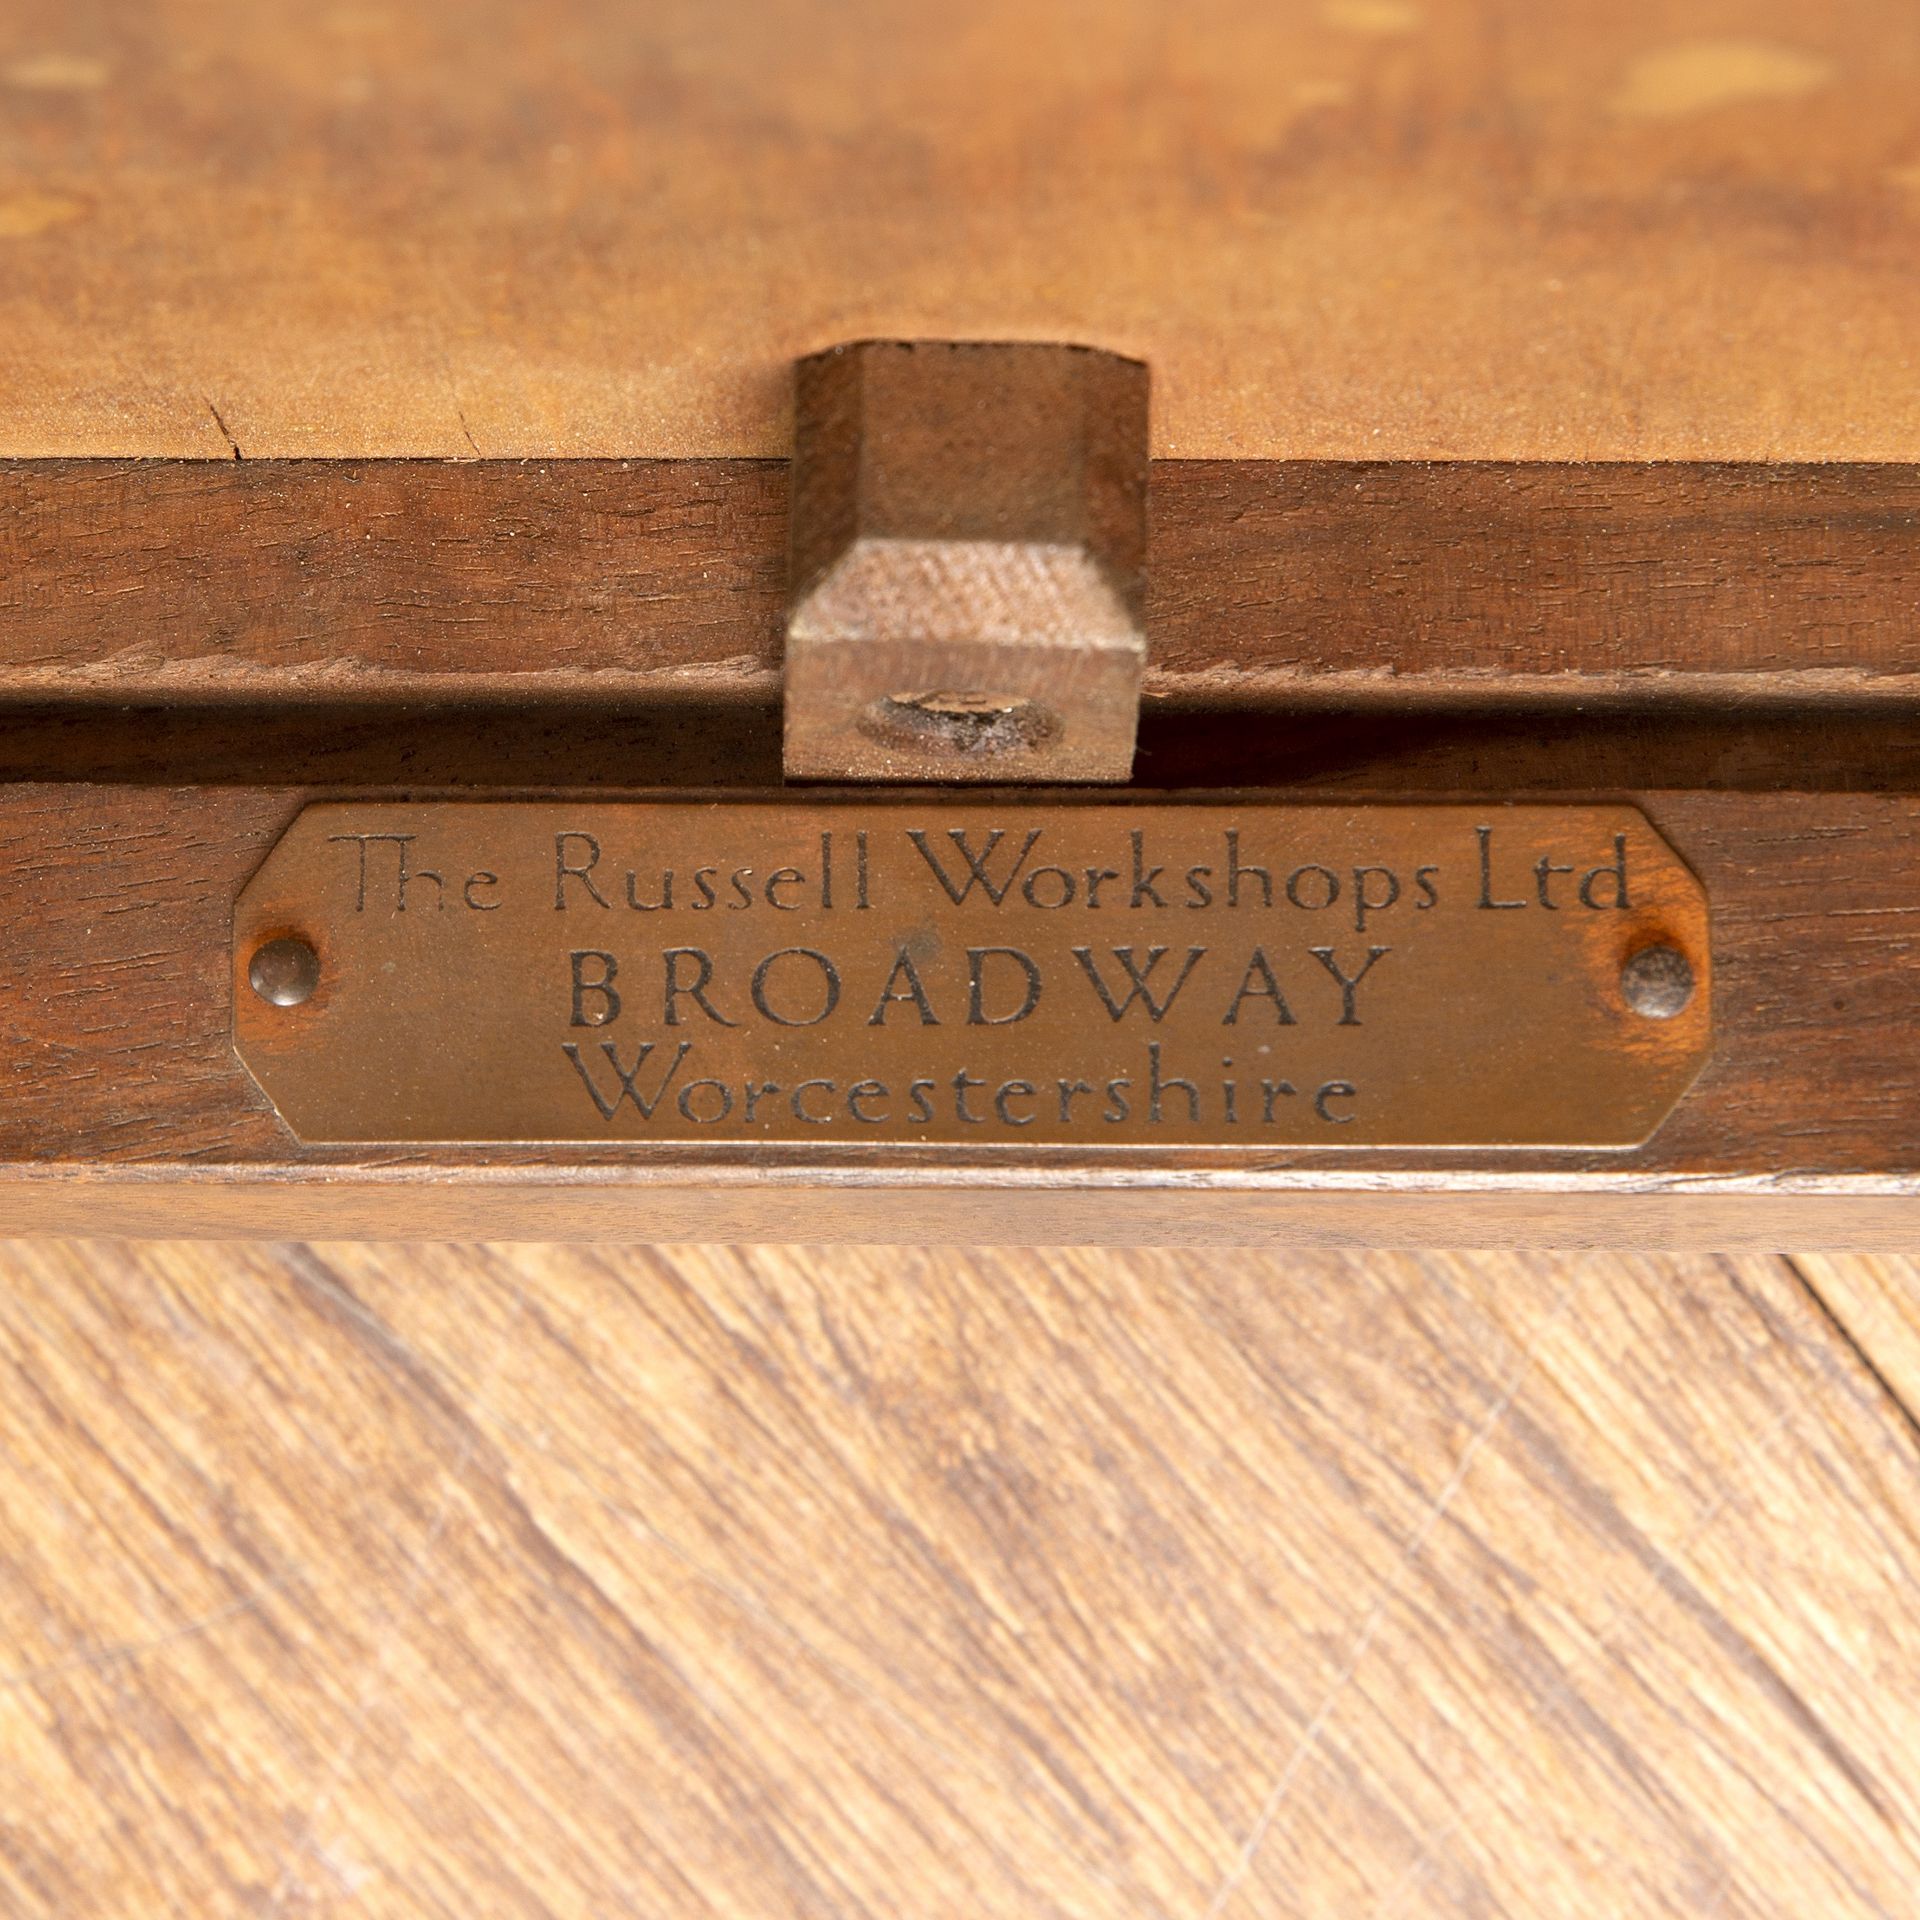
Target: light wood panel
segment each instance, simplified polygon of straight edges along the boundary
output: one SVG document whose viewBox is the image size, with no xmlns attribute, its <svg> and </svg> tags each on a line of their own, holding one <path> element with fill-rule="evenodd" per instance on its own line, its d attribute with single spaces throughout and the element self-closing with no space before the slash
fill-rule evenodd
<svg viewBox="0 0 1920 1920">
<path fill-rule="evenodd" d="M 1920 451 L 1920 391 L 1911 375 L 1920 237 L 1920 20 L 1905 0 L 1615 0 L 1605 7 L 1518 0 L 1010 0 L 938 9 L 921 0 L 540 0 L 335 0 L 299 9 L 239 0 L 12 0 L 0 34 L 0 453 L 185 455 L 764 454 L 785 451 L 790 360 L 826 343 L 873 333 L 1080 339 L 1145 355 L 1156 368 L 1158 451 L 1184 457 L 1913 459 Z"/>
<path fill-rule="evenodd" d="M 962 1254 L 41 1245 L 6 1248 L 0 1298 L 0 1908 L 18 1920 L 294 1916 L 972 1916 L 1163 1920 L 1283 1917 L 1835 1920 L 1906 1914 L 1920 1865 L 1919 1463 L 1914 1428 L 1785 1260 Z M 1839 1263 L 1821 1284 L 1884 1285 L 1895 1270 Z"/>
</svg>

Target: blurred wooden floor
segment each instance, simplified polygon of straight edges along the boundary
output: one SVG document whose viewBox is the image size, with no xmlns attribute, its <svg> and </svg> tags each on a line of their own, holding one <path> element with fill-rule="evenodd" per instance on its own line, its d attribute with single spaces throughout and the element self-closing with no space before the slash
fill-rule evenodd
<svg viewBox="0 0 1920 1920">
<path fill-rule="evenodd" d="M 1920 1473 L 1919 1265 L 1857 1260 L 278 1247 L 11 1245 L 0 1293 L 0 1910 L 9 1920 L 256 1916 L 1029 1917 L 1033 1920 L 1912 1915 L 1920 1905 Z"/>
</svg>

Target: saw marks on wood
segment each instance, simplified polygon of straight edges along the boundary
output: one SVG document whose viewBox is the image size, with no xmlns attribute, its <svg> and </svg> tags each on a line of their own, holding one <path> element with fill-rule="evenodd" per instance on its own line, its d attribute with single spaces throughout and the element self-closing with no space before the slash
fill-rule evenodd
<svg viewBox="0 0 1920 1920">
<path fill-rule="evenodd" d="M 0 1290 L 0 1907 L 12 1920 L 335 1916 L 958 1917 L 1033 1920 L 1665 1916 L 1839 1920 L 1910 1913 L 1920 1862 L 1920 1452 L 1911 1423 L 1806 1281 L 1910 1323 L 1916 1274 L 1891 1262 L 1402 1256 L 129 1247 L 15 1245 Z"/>
</svg>

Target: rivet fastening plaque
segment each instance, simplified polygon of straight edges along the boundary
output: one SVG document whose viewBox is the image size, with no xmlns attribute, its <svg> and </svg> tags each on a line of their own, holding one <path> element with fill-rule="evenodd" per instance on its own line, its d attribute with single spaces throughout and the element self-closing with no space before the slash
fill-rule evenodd
<svg viewBox="0 0 1920 1920">
<path fill-rule="evenodd" d="M 319 985 L 320 970 L 318 957 L 310 943 L 296 936 L 282 936 L 268 940 L 255 951 L 248 967 L 248 982 L 259 999 L 277 1007 L 294 1007 L 309 1000 Z"/>
<path fill-rule="evenodd" d="M 1631 956 L 1622 971 L 1621 984 L 1626 1003 L 1645 1018 L 1672 1019 L 1685 1010 L 1694 991 L 1694 970 L 1684 954 L 1668 944 L 1645 947 Z"/>
</svg>

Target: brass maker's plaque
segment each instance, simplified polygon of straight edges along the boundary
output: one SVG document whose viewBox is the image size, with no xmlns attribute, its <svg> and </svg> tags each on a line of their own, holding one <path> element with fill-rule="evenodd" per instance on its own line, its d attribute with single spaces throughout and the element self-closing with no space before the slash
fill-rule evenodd
<svg viewBox="0 0 1920 1920">
<path fill-rule="evenodd" d="M 887 800 L 318 804 L 300 815 L 237 903 L 233 988 L 238 1052 L 295 1135 L 309 1142 L 655 1142 L 796 1147 L 1128 1148 L 1625 1147 L 1646 1139 L 1699 1072 L 1711 1036 L 1708 913 L 1700 885 L 1640 812 L 1626 806 L 1292 805 L 1216 800 L 1139 804 Z"/>
</svg>

